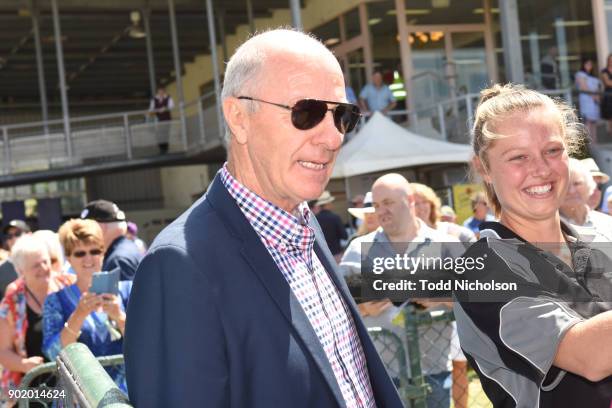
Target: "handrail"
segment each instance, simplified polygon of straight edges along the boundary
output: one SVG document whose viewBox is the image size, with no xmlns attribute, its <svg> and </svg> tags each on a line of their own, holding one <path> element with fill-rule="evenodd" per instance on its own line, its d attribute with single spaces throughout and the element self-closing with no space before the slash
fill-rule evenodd
<svg viewBox="0 0 612 408">
<path fill-rule="evenodd" d="M 223 135 L 223 118 L 218 116 L 218 100 L 214 91 L 209 91 L 189 103 L 176 105 L 171 111 L 179 114 L 170 121 L 160 121 L 156 118 L 150 119 L 151 110 L 141 110 L 76 117 L 70 119 L 72 129 L 67 135 L 63 128 L 64 121 L 60 119 L 8 125 L 0 125 L 1 174 L 7 176 L 20 173 L 71 168 L 75 169 L 90 160 L 98 161 L 105 160 L 130 162 L 134 159 L 156 156 L 157 152 L 187 153 L 194 149 L 208 149 L 208 142 L 222 141 Z M 434 102 L 425 99 L 428 106 L 404 110 L 391 111 L 386 113 L 403 121 L 401 116 L 407 115 L 409 127 L 420 130 L 434 138 L 464 143 L 474 120 L 474 110 L 479 94 L 470 93 Z M 571 89 L 541 91 L 551 95 L 561 95 L 565 98 L 572 98 Z M 451 115 L 466 123 L 467 128 L 455 126 L 457 120 L 448 120 L 448 106 L 454 104 Z M 46 149 L 39 148 L 46 145 Z"/>
<path fill-rule="evenodd" d="M 137 110 L 103 114 L 71 117 L 70 121 L 75 123 L 108 119 L 115 119 L 122 120 L 124 116 L 146 115 L 150 112 L 147 108 L 143 110 Z M 0 128 L 6 128 L 7 130 L 29 128 L 47 125 L 63 124 L 63 119 L 51 119 L 53 120 L 44 121 L 30 122 L 1 125 Z M 212 92 L 208 92 L 200 96 L 194 100 L 185 104 L 184 107 L 196 105 L 199 101 L 203 101 L 208 98 L 214 95 L 214 91 Z M 177 111 L 179 110 L 178 106 L 171 110 L 173 111 Z"/>
<path fill-rule="evenodd" d="M 27 391 L 30 387 L 31 382 L 37 377 L 43 374 L 53 373 L 57 371 L 56 364 L 53 362 L 49 362 L 35 367 L 29 371 L 23 376 L 21 380 L 19 389 L 23 391 Z M 20 398 L 18 404 L 19 408 L 27 408 L 30 406 L 30 402 L 33 402 L 28 398 Z"/>
<path fill-rule="evenodd" d="M 124 360 L 122 355 L 117 355 L 98 357 L 94 357 L 85 346 L 79 343 L 74 343 L 81 345 L 73 347 L 69 346 L 70 350 L 63 352 L 65 354 L 57 358 L 56 362 L 50 362 L 37 366 L 26 373 L 21 380 L 19 388 L 22 392 L 31 389 L 32 381 L 41 375 L 46 374 L 52 374 L 59 379 L 61 371 L 60 366 L 66 367 L 67 360 L 72 360 L 79 359 L 79 365 L 77 368 L 72 362 L 72 369 L 76 368 L 78 372 L 76 375 L 68 373 L 64 371 L 63 376 L 70 374 L 70 378 L 82 382 L 71 384 L 74 386 L 83 386 L 90 387 L 92 382 L 88 380 L 94 378 L 98 381 L 100 373 L 99 368 L 92 374 L 92 367 L 99 367 L 114 366 L 122 364 Z M 69 398 L 74 395 L 66 395 L 69 392 L 80 394 L 84 397 L 92 393 L 88 391 L 84 393 L 74 389 L 68 390 L 64 388 L 68 384 L 61 384 L 58 382 L 55 388 L 64 391 L 65 395 L 61 398 Z M 108 389 L 113 389 L 112 394 L 117 395 L 118 389 L 104 370 L 104 374 L 112 383 L 112 385 L 106 381 L 102 386 Z M 41 400 L 35 399 L 21 398 L 19 401 L 19 408 L 28 408 L 31 402 Z M 116 408 L 126 408 L 130 405 L 117 405 Z M 118 398 L 125 402 L 128 398 L 119 396 Z M 89 405 L 82 405 L 86 407 L 95 406 L 88 402 Z M 89 372 L 89 378 L 83 376 Z M 91 377 L 94 373 L 96 377 Z M 96 387 L 100 384 L 96 383 Z M 102 378 L 103 381 L 107 380 Z"/>
<path fill-rule="evenodd" d="M 130 408 L 129 400 L 119 389 L 102 366 L 87 347 L 81 343 L 74 343 L 69 345 L 61 351 L 57 359 L 57 363 L 61 384 L 66 390 L 71 393 L 82 407 L 99 407 Z M 109 356 L 108 361 L 113 361 L 123 356 Z"/>
<path fill-rule="evenodd" d="M 412 75 L 411 79 L 413 80 L 418 79 L 422 77 L 431 76 L 445 83 L 449 88 L 454 89 L 457 87 L 453 87 L 450 83 L 448 83 L 447 77 L 440 74 L 434 71 L 430 70 L 426 70 L 418 73 L 414 75 Z"/>
<path fill-rule="evenodd" d="M 126 111 L 122 112 L 94 115 L 70 117 L 70 122 L 77 123 L 109 119 L 116 119 L 121 122 L 125 116 L 147 115 L 150 111 L 147 109 L 142 110 Z M 0 129 L 5 129 L 7 130 L 49 126 L 50 125 L 63 125 L 63 119 L 54 119 L 46 121 L 41 121 L 0 125 Z M 404 111 L 397 111 L 397 114 L 415 114 L 419 112 L 427 111 L 437 107 L 440 103 L 444 105 L 462 100 L 469 96 L 473 98 L 479 97 L 479 95 L 474 93 L 470 93 L 459 96 L 448 98 L 444 100 L 416 110 Z M 210 91 L 189 102 L 184 104 L 184 108 L 193 106 L 215 95 L 214 91 Z M 568 95 L 568 92 L 572 92 L 573 88 L 565 88 L 567 89 L 549 90 L 538 89 L 539 92 L 551 95 Z M 414 75 L 413 79 L 418 77 L 427 75 L 436 76 L 436 73 L 431 71 L 424 71 L 424 72 Z M 179 107 L 177 106 L 171 111 L 179 111 Z"/>
</svg>

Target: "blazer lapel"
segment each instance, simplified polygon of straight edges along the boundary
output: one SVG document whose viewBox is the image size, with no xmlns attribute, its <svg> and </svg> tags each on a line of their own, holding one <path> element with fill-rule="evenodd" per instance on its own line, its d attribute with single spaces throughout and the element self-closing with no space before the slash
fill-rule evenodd
<svg viewBox="0 0 612 408">
<path fill-rule="evenodd" d="M 339 272 L 336 261 L 328 247 L 321 229 L 313 215 L 309 223 L 315 232 L 315 252 L 333 282 L 336 286 L 344 301 L 347 305 L 352 314 L 355 321 L 360 320 L 360 316 L 357 310 L 357 307 L 344 280 Z"/>
<path fill-rule="evenodd" d="M 362 347 L 366 360 L 367 367 L 373 392 L 378 406 L 384 405 L 384 401 L 391 400 L 396 397 L 399 402 L 399 397 L 396 390 L 393 385 L 375 347 L 359 313 L 355 302 L 344 280 L 339 272 L 334 258 L 326 244 L 323 233 L 313 216 L 310 225 L 314 229 L 316 236 L 315 247 L 315 251 L 317 255 L 333 281 L 351 313 Z"/>
<path fill-rule="evenodd" d="M 242 257 L 257 276 L 283 315 L 287 319 L 310 353 L 318 368 L 328 384 L 340 407 L 346 407 L 345 402 L 329 361 L 321 344 L 311 324 L 285 278 L 259 237 L 253 229 L 225 188 L 217 174 L 207 194 L 207 199 L 211 200 L 211 204 L 234 233 L 236 237 L 243 241 L 241 252 Z"/>
<path fill-rule="evenodd" d="M 284 316 L 291 324 L 311 354 L 316 364 L 330 387 L 340 406 L 345 406 L 345 402 L 327 356 L 308 318 L 286 280 L 255 232 L 253 230 L 254 239 L 250 237 L 246 239 L 242 251 L 243 257 L 260 280 Z"/>
</svg>

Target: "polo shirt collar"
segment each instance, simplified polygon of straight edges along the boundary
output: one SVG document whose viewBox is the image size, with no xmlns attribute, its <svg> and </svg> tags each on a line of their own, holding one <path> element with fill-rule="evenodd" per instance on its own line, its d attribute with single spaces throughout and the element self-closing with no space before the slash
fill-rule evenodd
<svg viewBox="0 0 612 408">
<path fill-rule="evenodd" d="M 486 222 L 483 222 L 480 227 L 480 234 L 481 238 L 487 238 L 489 237 L 501 239 L 516 239 L 522 242 L 527 242 L 526 240 L 504 225 L 495 221 L 490 221 Z M 566 236 L 570 242 L 580 241 L 579 236 L 575 229 L 571 227 L 568 223 L 561 219 L 561 227 L 562 231 Z"/>
</svg>

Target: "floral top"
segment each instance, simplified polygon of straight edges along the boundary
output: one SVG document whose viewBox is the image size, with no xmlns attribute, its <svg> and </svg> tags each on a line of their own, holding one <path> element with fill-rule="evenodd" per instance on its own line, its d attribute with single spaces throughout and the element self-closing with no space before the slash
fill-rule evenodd
<svg viewBox="0 0 612 408">
<path fill-rule="evenodd" d="M 13 340 L 13 347 L 15 352 L 22 357 L 28 357 L 26 352 L 25 343 L 25 338 L 28 327 L 27 315 L 26 286 L 23 278 L 19 278 L 13 284 L 8 287 L 4 297 L 0 303 L 0 319 L 4 319 L 15 329 L 15 336 Z M 6 392 L 10 389 L 16 389 L 19 385 L 24 373 L 11 371 L 5 368 L 2 372 L 0 383 L 1 388 Z M 56 287 L 62 288 L 74 282 L 74 277 L 67 275 L 58 275 L 53 278 Z"/>
</svg>

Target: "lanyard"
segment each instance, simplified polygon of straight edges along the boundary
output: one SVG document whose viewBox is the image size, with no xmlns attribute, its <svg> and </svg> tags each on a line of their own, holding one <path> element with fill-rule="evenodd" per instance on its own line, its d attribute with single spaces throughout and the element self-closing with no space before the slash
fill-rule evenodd
<svg viewBox="0 0 612 408">
<path fill-rule="evenodd" d="M 27 293 L 31 296 L 35 303 L 41 311 L 42 313 L 43 308 L 41 304 L 34 294 L 32 292 L 27 286 L 28 285 L 24 285 Z"/>
</svg>

